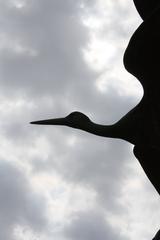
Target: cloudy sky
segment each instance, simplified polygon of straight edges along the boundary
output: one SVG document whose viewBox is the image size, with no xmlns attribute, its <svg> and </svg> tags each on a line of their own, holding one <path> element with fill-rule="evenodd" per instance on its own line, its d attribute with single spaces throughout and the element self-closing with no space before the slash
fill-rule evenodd
<svg viewBox="0 0 160 240">
<path fill-rule="evenodd" d="M 0 110 L 1 114 L 0 125 L 0 238 L 4 240 L 129 240 L 135 239 L 150 240 L 159 228 L 160 208 L 160 200 L 158 195 L 144 173 L 132 152 L 132 145 L 120 140 L 106 139 L 77 130 L 63 127 L 30 125 L 29 121 L 64 116 L 75 110 L 82 111 L 97 123 L 108 124 L 115 122 L 140 101 L 143 93 L 142 88 L 137 80 L 124 70 L 123 63 L 123 54 L 130 37 L 141 21 L 134 7 L 132 0 L 7 0 L 0 0 Z"/>
</svg>

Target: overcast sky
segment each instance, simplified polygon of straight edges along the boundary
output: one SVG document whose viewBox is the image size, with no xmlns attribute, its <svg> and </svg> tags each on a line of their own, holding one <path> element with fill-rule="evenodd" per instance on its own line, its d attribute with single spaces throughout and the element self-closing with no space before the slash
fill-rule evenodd
<svg viewBox="0 0 160 240">
<path fill-rule="evenodd" d="M 106 124 L 114 123 L 140 101 L 143 93 L 142 88 L 136 79 L 126 72 L 123 66 L 123 55 L 129 39 L 141 21 L 131 0 L 8 0 L 0 0 L 0 110 L 1 114 L 0 125 L 0 238 L 4 240 L 127 240 L 150 240 L 159 228 L 160 208 L 160 200 L 158 195 L 144 173 L 132 152 L 133 145 L 120 140 L 106 139 L 77 130 L 64 127 L 30 125 L 29 121 L 64 116 L 75 110 L 82 111 L 97 123 Z"/>
</svg>

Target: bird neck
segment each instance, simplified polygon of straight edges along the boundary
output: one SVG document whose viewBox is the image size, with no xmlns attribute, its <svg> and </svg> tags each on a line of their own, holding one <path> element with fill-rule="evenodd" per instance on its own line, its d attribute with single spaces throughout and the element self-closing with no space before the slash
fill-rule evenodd
<svg viewBox="0 0 160 240">
<path fill-rule="evenodd" d="M 93 134 L 96 135 L 104 137 L 113 138 L 123 138 L 121 137 L 122 135 L 120 131 L 120 129 L 116 124 L 110 125 L 103 125 L 97 124 L 91 121 L 88 126 L 87 128 L 83 129 L 83 130 Z"/>
</svg>

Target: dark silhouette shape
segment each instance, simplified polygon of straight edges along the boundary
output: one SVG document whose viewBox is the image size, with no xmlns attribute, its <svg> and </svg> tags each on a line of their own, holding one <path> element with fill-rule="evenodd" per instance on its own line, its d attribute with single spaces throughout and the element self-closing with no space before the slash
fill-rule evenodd
<svg viewBox="0 0 160 240">
<path fill-rule="evenodd" d="M 93 134 L 105 137 L 118 138 L 125 140 L 135 145 L 134 149 L 134 153 L 148 177 L 160 195 L 160 176 L 159 172 L 160 160 L 160 89 L 160 79 L 159 81 L 160 70 L 160 4 L 159 0 L 134 0 L 135 5 L 140 15 L 144 21 L 141 24 L 130 39 L 129 43 L 124 55 L 124 64 L 126 69 L 133 75 L 138 78 L 144 89 L 144 94 L 139 104 L 113 125 L 107 126 L 97 124 L 93 122 L 85 115 L 79 112 L 74 112 L 64 118 L 46 120 L 31 122 L 33 124 L 58 125 L 63 125 L 84 130 Z M 157 234 L 155 240 L 160 239 Z"/>
<path fill-rule="evenodd" d="M 156 234 L 154 238 L 152 239 L 155 240 L 160 240 L 160 229 Z"/>
<path fill-rule="evenodd" d="M 144 20 L 150 16 L 152 13 L 153 15 L 153 11 L 156 10 L 156 9 L 159 4 L 159 0 L 151 0 L 153 1 L 149 0 L 133 0 L 134 3 L 138 12 L 143 20 Z"/>
</svg>

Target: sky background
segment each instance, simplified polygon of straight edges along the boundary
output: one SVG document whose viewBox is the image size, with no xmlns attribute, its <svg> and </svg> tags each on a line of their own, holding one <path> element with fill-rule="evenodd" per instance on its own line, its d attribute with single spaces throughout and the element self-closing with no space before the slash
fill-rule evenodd
<svg viewBox="0 0 160 240">
<path fill-rule="evenodd" d="M 81 111 L 88 115 L 93 121 L 103 124 L 111 124 L 118 120 L 140 101 L 143 93 L 140 83 L 123 68 L 123 54 L 130 38 L 134 31 L 141 22 L 132 1 L 122 0 L 0 0 L 0 110 L 1 114 L 0 125 L 0 239 L 8 240 L 120 240 L 151 239 L 159 228 L 160 210 L 160 200 L 158 195 L 144 173 L 132 152 L 133 145 L 120 140 L 103 138 L 66 127 L 42 126 L 29 125 L 29 121 L 64 116 L 75 110 Z"/>
</svg>

